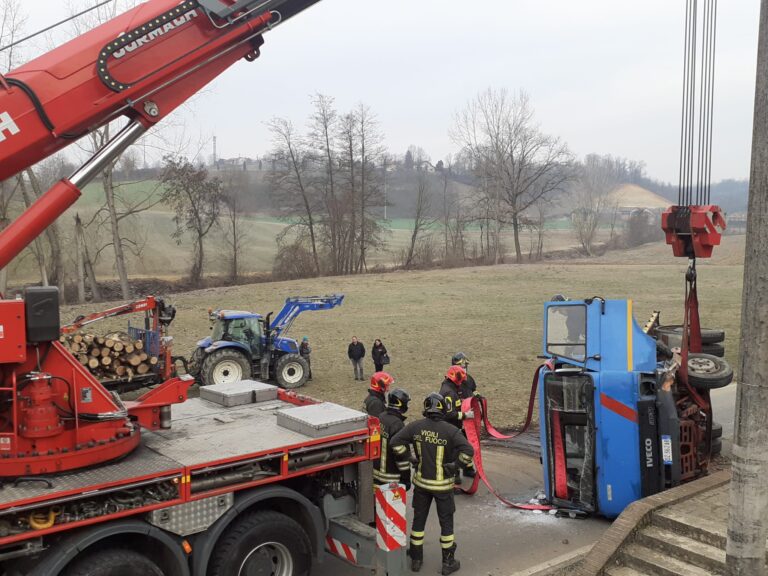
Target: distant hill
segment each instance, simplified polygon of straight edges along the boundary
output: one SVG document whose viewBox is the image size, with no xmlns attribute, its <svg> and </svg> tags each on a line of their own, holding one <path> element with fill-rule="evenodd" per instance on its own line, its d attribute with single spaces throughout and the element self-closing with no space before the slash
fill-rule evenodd
<svg viewBox="0 0 768 576">
<path fill-rule="evenodd" d="M 654 209 L 664 209 L 672 205 L 671 201 L 649 190 L 634 184 L 623 184 L 609 195 L 610 204 L 617 203 L 619 208 L 624 210 L 636 208 Z"/>
</svg>

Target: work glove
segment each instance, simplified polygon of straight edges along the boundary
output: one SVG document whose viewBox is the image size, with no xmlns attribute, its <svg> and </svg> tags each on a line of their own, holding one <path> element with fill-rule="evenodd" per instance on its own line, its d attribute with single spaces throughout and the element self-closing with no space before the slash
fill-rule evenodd
<svg viewBox="0 0 768 576">
<path fill-rule="evenodd" d="M 455 476 L 458 470 L 458 466 L 455 462 L 453 463 L 444 464 L 443 467 L 445 474 L 449 476 Z"/>
<path fill-rule="evenodd" d="M 473 419 L 475 416 L 475 414 L 473 410 L 470 410 L 463 412 L 463 418 L 466 419 Z"/>
</svg>

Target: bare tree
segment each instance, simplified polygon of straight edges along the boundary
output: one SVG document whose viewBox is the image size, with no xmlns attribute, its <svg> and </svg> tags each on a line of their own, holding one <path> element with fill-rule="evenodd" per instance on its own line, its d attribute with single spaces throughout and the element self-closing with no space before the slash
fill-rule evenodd
<svg viewBox="0 0 768 576">
<path fill-rule="evenodd" d="M 572 219 L 574 234 L 587 255 L 593 256 L 593 245 L 599 226 L 608 213 L 611 202 L 610 195 L 618 185 L 612 165 L 612 158 L 592 154 L 587 156 L 584 161 L 577 169 L 577 177 L 572 188 L 573 208 Z"/>
<path fill-rule="evenodd" d="M 204 264 L 204 249 L 205 239 L 219 220 L 222 204 L 222 186 L 219 180 L 210 178 L 205 168 L 196 166 L 186 159 L 167 157 L 162 181 L 166 188 L 166 201 L 173 208 L 176 227 L 173 236 L 180 245 L 185 233 L 191 233 L 193 244 L 193 261 L 190 271 L 190 280 L 193 285 L 200 285 L 203 276 Z"/>
<path fill-rule="evenodd" d="M 227 171 L 221 174 L 223 190 L 223 227 L 225 241 L 229 249 L 229 277 L 234 282 L 238 281 L 241 271 L 241 259 L 248 234 L 244 223 L 243 196 L 247 189 L 248 184 L 246 172 L 240 171 Z"/>
<path fill-rule="evenodd" d="M 275 148 L 273 154 L 277 161 L 276 168 L 270 175 L 273 193 L 276 197 L 276 203 L 287 216 L 298 219 L 292 223 L 292 227 L 305 227 L 309 234 L 316 274 L 320 276 L 321 270 L 318 249 L 315 214 L 317 201 L 314 193 L 310 186 L 310 179 L 307 173 L 309 166 L 308 152 L 300 137 L 296 133 L 291 122 L 282 118 L 275 118 L 268 124 L 273 136 Z"/>
<path fill-rule="evenodd" d="M 413 216 L 413 227 L 409 247 L 403 261 L 403 268 L 410 268 L 413 263 L 418 243 L 424 234 L 434 224 L 435 220 L 432 214 L 432 200 L 429 181 L 427 173 L 423 170 L 419 172 L 414 203 Z"/>
<path fill-rule="evenodd" d="M 92 296 L 95 301 L 101 300 L 101 294 L 95 271 L 94 261 L 91 257 L 89 246 L 85 233 L 85 228 L 79 214 L 75 214 L 75 231 L 77 256 L 77 267 L 82 267 L 83 285 L 87 281 L 90 288 Z M 78 272 L 78 298 L 82 297 L 81 301 L 85 301 L 85 294 L 84 285 L 81 293 L 79 284 L 81 272 Z"/>
<path fill-rule="evenodd" d="M 496 238 L 500 237 L 500 229 L 503 221 L 508 217 L 513 227 L 516 256 L 518 262 L 522 261 L 522 254 L 519 235 L 522 215 L 539 200 L 561 192 L 572 176 L 569 169 L 573 158 L 567 147 L 558 138 L 544 134 L 535 122 L 533 109 L 527 95 L 523 92 L 514 96 L 505 90 L 488 89 L 473 100 L 457 115 L 452 137 L 474 161 L 475 169 L 482 171 L 482 176 L 488 178 L 488 189 L 496 198 L 495 206 Z"/>
</svg>

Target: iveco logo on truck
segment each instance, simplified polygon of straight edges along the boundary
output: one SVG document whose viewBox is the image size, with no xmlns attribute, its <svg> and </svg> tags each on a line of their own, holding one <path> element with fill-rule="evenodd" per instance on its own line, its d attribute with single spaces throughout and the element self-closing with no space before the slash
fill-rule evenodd
<svg viewBox="0 0 768 576">
<path fill-rule="evenodd" d="M 127 44 L 122 48 L 113 53 L 113 57 L 117 59 L 123 58 L 126 54 L 130 53 L 164 35 L 169 32 L 186 24 L 198 16 L 197 10 L 191 10 L 185 14 L 167 23 L 132 42 Z"/>
<path fill-rule="evenodd" d="M 6 140 L 8 135 L 13 136 L 19 133 L 20 130 L 15 122 L 8 112 L 0 112 L 0 143 Z"/>
<path fill-rule="evenodd" d="M 653 451 L 653 442 L 651 438 L 646 438 L 644 443 L 645 445 L 645 450 L 646 468 L 653 468 L 654 464 Z"/>
</svg>

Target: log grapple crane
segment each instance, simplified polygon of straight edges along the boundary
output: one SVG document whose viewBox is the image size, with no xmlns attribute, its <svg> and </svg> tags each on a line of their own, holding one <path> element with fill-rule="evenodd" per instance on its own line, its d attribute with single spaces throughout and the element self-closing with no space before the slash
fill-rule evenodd
<svg viewBox="0 0 768 576">
<path fill-rule="evenodd" d="M 82 189 L 136 140 L 238 60 L 256 60 L 266 31 L 319 1 L 308 0 L 150 0 L 0 77 L 0 180 L 7 179 L 108 123 L 123 117 L 128 121 L 115 137 L 69 177 L 58 182 L 0 233 L 0 269 L 5 267 L 79 198 Z M 31 288 L 19 299 L 0 300 L 0 477 L 22 477 L 75 469 L 113 460 L 127 454 L 139 445 L 141 428 L 156 430 L 170 425 L 170 405 L 185 401 L 192 377 L 173 377 L 133 402 L 124 402 L 108 391 L 67 352 L 58 340 L 60 328 L 57 290 L 48 288 Z"/>
</svg>

